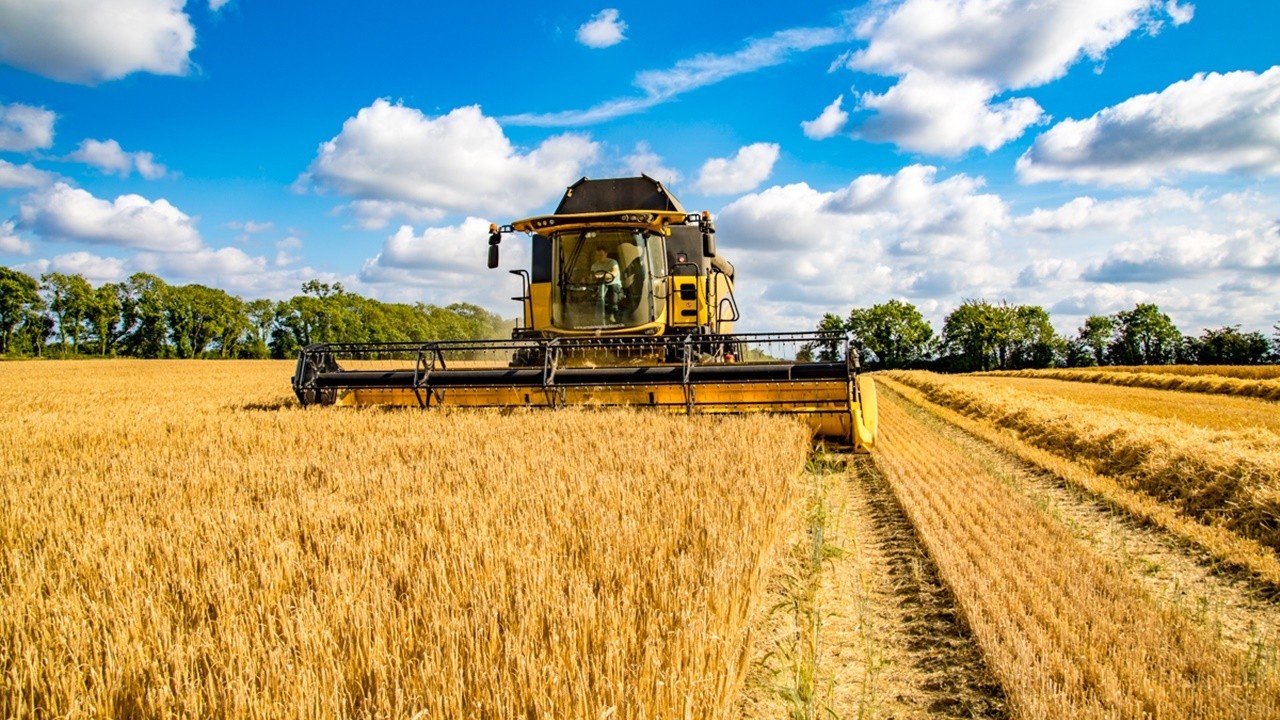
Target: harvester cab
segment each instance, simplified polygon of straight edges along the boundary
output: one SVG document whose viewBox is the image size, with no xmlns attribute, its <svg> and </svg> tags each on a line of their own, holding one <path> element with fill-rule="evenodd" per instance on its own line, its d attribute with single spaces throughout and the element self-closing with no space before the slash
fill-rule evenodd
<svg viewBox="0 0 1280 720">
<path fill-rule="evenodd" d="M 801 416 L 821 439 L 868 451 L 876 438 L 875 388 L 871 377 L 859 374 L 857 355 L 842 332 L 734 333 L 732 327 L 739 317 L 733 265 L 717 253 L 715 226 L 709 213 L 688 213 L 656 179 L 642 177 L 598 180 L 581 179 L 567 189 L 555 212 L 490 227 L 488 267 L 497 268 L 504 235 L 526 234 L 531 242 L 530 267 L 510 271 L 520 278 L 522 317 L 510 340 L 401 343 L 318 344 L 301 351 L 293 386 L 302 404 L 382 404 L 479 407 L 641 406 L 687 413 L 773 412 Z"/>
</svg>

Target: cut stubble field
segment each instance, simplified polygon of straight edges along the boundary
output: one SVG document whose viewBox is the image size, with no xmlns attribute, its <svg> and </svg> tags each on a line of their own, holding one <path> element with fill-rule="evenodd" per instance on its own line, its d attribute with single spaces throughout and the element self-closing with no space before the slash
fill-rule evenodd
<svg viewBox="0 0 1280 720">
<path fill-rule="evenodd" d="M 299 407 L 288 389 L 289 362 L 116 361 L 0 362 L 0 717 L 423 717 L 532 718 L 1280 717 L 1280 676 L 1276 656 L 1280 567 L 1270 532 L 1279 483 L 1272 474 L 1275 402 L 1040 378 L 952 377 L 907 372 L 880 376 L 882 440 L 870 457 L 815 451 L 803 425 L 784 417 L 683 417 L 633 410 L 470 412 Z M 1173 471 L 1213 473 L 1211 484 L 1191 484 Z M 1170 398 L 1216 398 L 1186 410 Z"/>
</svg>

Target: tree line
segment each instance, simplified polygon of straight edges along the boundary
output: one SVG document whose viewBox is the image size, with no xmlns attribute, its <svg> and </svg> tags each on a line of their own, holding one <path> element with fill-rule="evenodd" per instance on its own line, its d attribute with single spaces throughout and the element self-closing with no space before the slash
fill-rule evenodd
<svg viewBox="0 0 1280 720">
<path fill-rule="evenodd" d="M 924 368 L 956 372 L 1109 365 L 1145 365 L 1172 364 L 1239 365 L 1280 362 L 1280 322 L 1271 338 L 1258 331 L 1243 332 L 1238 325 L 1205 330 L 1197 336 L 1183 334 L 1156 304 L 1143 304 L 1109 315 L 1090 315 L 1072 337 L 1064 337 L 1053 328 L 1048 311 L 1039 306 L 1001 303 L 969 299 L 947 315 L 938 334 L 913 304 L 897 300 L 853 310 L 845 317 L 827 313 L 819 323 L 818 330 L 847 332 L 865 364 L 873 368 Z M 829 360 L 839 359 L 840 349 L 830 344 L 807 348 L 809 356 Z"/>
<path fill-rule="evenodd" d="M 147 358 L 294 358 L 302 347 L 317 342 L 379 342 L 483 339 L 509 336 L 513 323 L 467 302 L 448 305 L 385 303 L 346 291 L 340 283 L 305 282 L 301 294 L 284 301 L 257 299 L 247 301 L 221 290 L 196 284 L 172 285 L 150 273 L 136 273 L 123 282 L 94 286 L 80 274 L 46 273 L 37 278 L 0 265 L 0 356 L 121 356 Z"/>
</svg>

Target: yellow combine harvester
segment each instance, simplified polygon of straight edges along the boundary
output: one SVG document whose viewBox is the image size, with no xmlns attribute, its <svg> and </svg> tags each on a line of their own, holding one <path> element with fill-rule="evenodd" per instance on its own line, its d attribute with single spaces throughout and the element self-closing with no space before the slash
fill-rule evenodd
<svg viewBox="0 0 1280 720">
<path fill-rule="evenodd" d="M 857 356 L 844 334 L 818 332 L 733 334 L 732 323 L 738 319 L 733 266 L 716 252 L 715 229 L 709 213 L 688 214 L 658 181 L 646 177 L 579 181 L 568 188 L 555 213 L 491 227 L 488 267 L 496 268 L 502 235 L 517 232 L 532 236 L 531 267 L 511 272 L 521 278 L 523 319 L 510 340 L 403 343 L 328 343 L 309 346 L 299 356 L 293 387 L 302 404 L 403 405 L 423 407 L 560 407 L 576 405 L 652 407 L 687 413 L 782 413 L 803 416 L 818 437 L 867 450 L 876 438 L 875 388 L 870 377 L 858 375 Z"/>
</svg>

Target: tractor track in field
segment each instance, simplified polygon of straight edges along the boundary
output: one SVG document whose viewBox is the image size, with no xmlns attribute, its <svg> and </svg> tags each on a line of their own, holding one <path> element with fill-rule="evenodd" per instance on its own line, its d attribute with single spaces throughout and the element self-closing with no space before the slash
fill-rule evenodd
<svg viewBox="0 0 1280 720">
<path fill-rule="evenodd" d="M 830 621 L 829 635 L 837 649 L 826 663 L 840 681 L 833 699 L 841 717 L 924 718 L 1006 718 L 1004 691 L 986 665 L 953 600 L 882 475 L 868 456 L 852 457 L 842 478 L 844 495 L 842 518 L 845 549 L 857 567 L 837 567 L 830 575 L 834 601 L 839 597 L 847 608 L 850 597 L 858 597 L 859 613 L 849 613 L 834 604 L 831 610 L 841 616 Z M 852 662 L 840 632 L 845 617 L 858 619 L 866 648 L 859 662 Z M 859 712 L 852 712 L 856 693 L 861 695 Z M 847 650 L 842 658 L 839 647 Z"/>
<path fill-rule="evenodd" d="M 1256 660 L 1258 672 L 1280 673 L 1280 661 L 1276 650 L 1280 637 L 1280 604 L 1274 597 L 1274 590 L 1261 586 L 1243 574 L 1221 566 L 1212 557 L 1168 532 L 1137 519 L 1051 473 L 1035 467 L 944 420 L 918 404 L 894 393 L 885 394 L 917 418 L 964 449 L 969 456 L 993 475 L 1031 500 L 1036 506 L 1065 526 L 1079 541 L 1138 580 L 1157 601 L 1176 608 L 1224 644 Z"/>
</svg>

